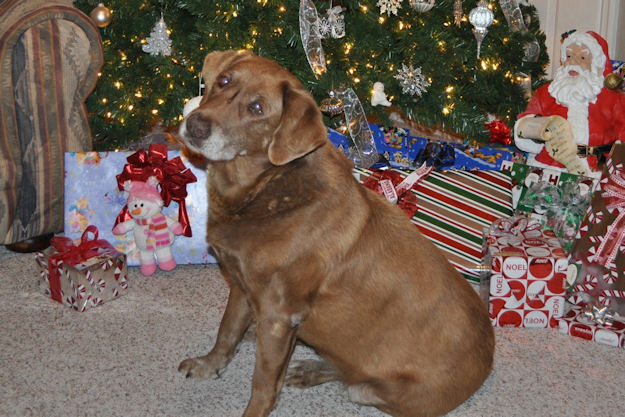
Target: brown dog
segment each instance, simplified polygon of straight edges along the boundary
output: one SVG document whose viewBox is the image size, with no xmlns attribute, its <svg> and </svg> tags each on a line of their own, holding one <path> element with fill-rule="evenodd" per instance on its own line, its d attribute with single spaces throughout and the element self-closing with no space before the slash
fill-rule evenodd
<svg viewBox="0 0 625 417">
<path fill-rule="evenodd" d="M 203 74 L 207 89 L 199 107 L 186 116 L 180 133 L 188 147 L 208 158 L 207 185 L 209 196 L 208 241 L 214 249 L 223 274 L 230 286 L 230 295 L 214 347 L 208 355 L 183 361 L 178 369 L 193 378 L 215 377 L 227 366 L 247 328 L 255 320 L 257 350 L 251 397 L 244 416 L 267 416 L 274 407 L 285 378 L 294 385 L 307 386 L 339 378 L 345 382 L 351 400 L 376 407 L 395 416 L 438 416 L 458 406 L 477 390 L 492 370 L 494 335 L 484 304 L 466 281 L 408 219 L 404 213 L 353 179 L 350 162 L 330 143 L 317 105 L 294 76 L 274 62 L 247 52 L 214 52 L 205 57 Z M 287 375 L 287 366 L 297 338 L 314 348 L 328 362 L 315 364 L 304 363 Z"/>
</svg>

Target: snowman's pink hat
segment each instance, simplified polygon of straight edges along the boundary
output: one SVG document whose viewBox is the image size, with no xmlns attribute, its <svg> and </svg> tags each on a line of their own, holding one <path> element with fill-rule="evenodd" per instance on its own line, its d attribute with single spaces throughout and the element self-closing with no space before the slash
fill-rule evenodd
<svg viewBox="0 0 625 417">
<path fill-rule="evenodd" d="M 123 184 L 124 188 L 129 194 L 128 199 L 128 203 L 137 200 L 147 201 L 159 204 L 163 204 L 163 200 L 157 188 L 158 182 L 157 178 L 153 176 L 149 177 L 147 182 L 133 181 L 128 180 Z"/>
</svg>

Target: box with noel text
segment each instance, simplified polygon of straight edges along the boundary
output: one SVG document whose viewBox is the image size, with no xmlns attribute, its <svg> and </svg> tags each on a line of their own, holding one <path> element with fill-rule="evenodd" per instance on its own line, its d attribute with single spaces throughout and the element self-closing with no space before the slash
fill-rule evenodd
<svg viewBox="0 0 625 417">
<path fill-rule="evenodd" d="M 535 222 L 538 227 L 531 227 L 524 230 L 510 230 L 502 232 L 490 230 L 485 236 L 486 251 L 485 258 L 491 268 L 491 278 L 483 280 L 481 284 L 487 288 L 489 299 L 488 304 L 491 321 L 495 327 L 556 327 L 558 318 L 563 314 L 565 295 L 565 284 L 568 258 L 552 231 L 543 229 Z"/>
</svg>

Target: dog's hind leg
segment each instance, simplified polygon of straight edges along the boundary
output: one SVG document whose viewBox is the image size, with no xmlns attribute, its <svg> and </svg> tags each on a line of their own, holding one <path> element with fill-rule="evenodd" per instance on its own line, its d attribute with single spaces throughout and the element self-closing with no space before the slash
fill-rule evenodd
<svg viewBox="0 0 625 417">
<path fill-rule="evenodd" d="M 327 361 L 323 360 L 309 359 L 311 360 L 296 360 L 291 362 L 286 375 L 285 381 L 286 385 L 301 388 L 306 388 L 332 381 L 341 380 L 341 376 L 337 369 Z"/>
<path fill-rule="evenodd" d="M 252 312 L 247 300 L 241 288 L 237 285 L 231 285 L 230 292 L 226 308 L 219 329 L 215 344 L 211 352 L 204 356 L 184 360 L 179 366 L 178 370 L 186 374 L 186 378 L 217 378 L 222 370 L 226 367 L 236 352 L 236 348 L 249 326 L 252 320 Z"/>
</svg>

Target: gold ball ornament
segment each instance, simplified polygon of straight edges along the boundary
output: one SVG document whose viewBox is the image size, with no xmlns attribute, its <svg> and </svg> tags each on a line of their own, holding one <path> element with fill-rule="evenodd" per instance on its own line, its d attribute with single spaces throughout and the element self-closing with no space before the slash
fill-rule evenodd
<svg viewBox="0 0 625 417">
<path fill-rule="evenodd" d="M 112 14 L 110 10 L 105 6 L 101 3 L 100 3 L 91 11 L 90 16 L 91 18 L 99 28 L 103 28 L 109 25 L 112 19 Z"/>
<path fill-rule="evenodd" d="M 324 113 L 328 115 L 329 117 L 333 117 L 340 114 L 344 111 L 344 106 L 342 100 L 335 95 L 337 94 L 333 91 L 330 91 L 329 94 L 330 97 L 323 99 L 320 104 L 320 110 Z"/>
<path fill-rule="evenodd" d="M 623 81 L 623 76 L 618 74 L 614 72 L 607 74 L 604 80 L 604 85 L 607 89 L 612 90 L 617 90 Z"/>
</svg>

